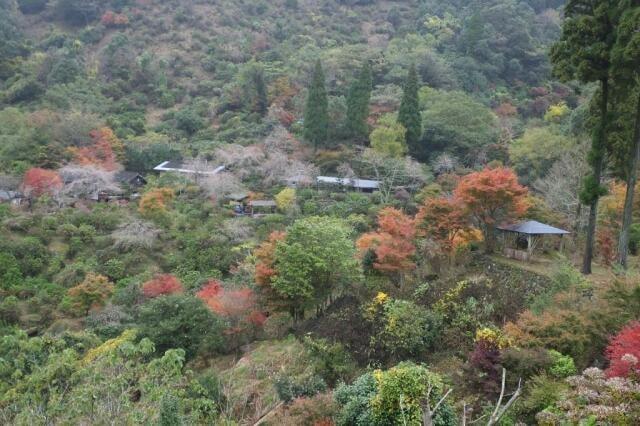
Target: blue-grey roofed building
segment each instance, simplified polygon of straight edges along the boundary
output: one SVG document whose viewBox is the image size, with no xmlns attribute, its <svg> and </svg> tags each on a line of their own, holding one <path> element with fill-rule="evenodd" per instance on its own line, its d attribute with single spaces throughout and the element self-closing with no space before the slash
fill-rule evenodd
<svg viewBox="0 0 640 426">
<path fill-rule="evenodd" d="M 570 234 L 570 232 L 565 230 L 548 225 L 537 221 L 532 220 L 516 224 L 502 226 L 498 226 L 497 229 L 508 232 L 514 232 L 529 235 L 563 235 Z"/>
<path fill-rule="evenodd" d="M 548 225 L 534 220 L 513 224 L 497 226 L 496 229 L 501 231 L 505 256 L 525 261 L 530 261 L 533 255 L 535 249 L 544 236 L 551 235 L 560 237 L 559 241 L 560 245 L 559 249 L 562 251 L 563 241 L 562 239 L 564 235 L 570 234 L 570 232 L 565 230 Z"/>
<path fill-rule="evenodd" d="M 334 186 L 338 186 L 346 188 L 351 188 L 363 192 L 373 192 L 379 189 L 380 185 L 378 181 L 372 180 L 353 178 L 327 177 L 329 176 L 317 176 L 317 184 L 320 185 Z"/>
</svg>

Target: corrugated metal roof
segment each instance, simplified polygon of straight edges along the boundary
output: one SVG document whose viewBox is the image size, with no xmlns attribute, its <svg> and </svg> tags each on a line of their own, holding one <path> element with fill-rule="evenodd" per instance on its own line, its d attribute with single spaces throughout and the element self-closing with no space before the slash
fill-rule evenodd
<svg viewBox="0 0 640 426">
<path fill-rule="evenodd" d="M 562 229 L 556 228 L 552 226 L 535 221 L 532 220 L 517 224 L 508 225 L 502 226 L 498 226 L 497 229 L 510 232 L 514 232 L 531 235 L 559 235 L 570 234 L 570 232 Z"/>
<path fill-rule="evenodd" d="M 370 189 L 375 189 L 379 188 L 379 182 L 374 180 L 370 180 L 354 178 L 345 178 L 322 176 L 318 176 L 317 179 L 318 183 L 339 184 L 339 185 L 350 186 L 355 188 Z"/>
<path fill-rule="evenodd" d="M 226 169 L 224 165 L 219 166 L 213 170 L 194 170 L 190 168 L 182 163 L 177 162 L 173 161 L 166 161 L 153 168 L 153 170 L 158 171 L 164 171 L 182 173 L 190 174 L 209 175 L 214 175 Z"/>
</svg>

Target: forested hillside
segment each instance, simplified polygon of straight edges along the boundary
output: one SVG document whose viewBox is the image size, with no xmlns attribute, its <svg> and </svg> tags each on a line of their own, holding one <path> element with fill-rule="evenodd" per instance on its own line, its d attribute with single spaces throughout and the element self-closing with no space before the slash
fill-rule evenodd
<svg viewBox="0 0 640 426">
<path fill-rule="evenodd" d="M 0 0 L 0 424 L 57 424 L 388 425 L 639 424 L 640 402 L 640 203 L 636 179 L 640 153 L 640 4 L 634 0 Z"/>
</svg>

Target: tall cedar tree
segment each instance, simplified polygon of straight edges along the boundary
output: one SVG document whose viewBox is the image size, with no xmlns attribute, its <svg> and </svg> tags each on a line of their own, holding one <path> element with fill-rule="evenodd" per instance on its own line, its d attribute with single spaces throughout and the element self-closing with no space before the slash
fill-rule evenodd
<svg viewBox="0 0 640 426">
<path fill-rule="evenodd" d="M 623 213 L 622 224 L 618 247 L 618 263 L 626 270 L 629 245 L 629 232 L 632 221 L 634 198 L 634 191 L 637 181 L 638 166 L 640 159 L 640 33 L 637 28 L 640 21 L 640 0 L 628 0 L 621 2 L 622 12 L 617 32 L 617 40 L 612 52 L 613 60 L 613 73 L 618 91 L 628 102 L 635 103 L 635 108 L 634 128 L 632 132 L 628 150 L 624 150 L 627 163 L 625 168 L 627 185 Z"/>
<path fill-rule="evenodd" d="M 315 66 L 311 84 L 307 99 L 304 117 L 304 138 L 313 143 L 315 149 L 327 141 L 329 121 L 328 112 L 328 99 L 325 84 L 325 78 L 321 63 L 317 61 Z"/>
<path fill-rule="evenodd" d="M 419 86 L 418 77 L 415 65 L 411 65 L 403 89 L 403 95 L 399 111 L 398 118 L 399 123 L 403 125 L 406 130 L 405 138 L 410 154 L 420 161 L 427 157 L 420 145 L 420 140 L 422 131 L 422 127 L 418 94 Z"/>
<path fill-rule="evenodd" d="M 593 255 L 598 203 L 600 197 L 606 193 L 606 189 L 601 185 L 602 176 L 605 166 L 605 156 L 608 140 L 607 129 L 609 122 L 609 103 L 611 62 L 610 53 L 615 42 L 616 18 L 619 0 L 569 0 L 565 6 L 565 19 L 560 40 L 551 48 L 551 58 L 556 76 L 566 81 L 577 79 L 583 82 L 599 82 L 600 89 L 597 97 L 599 114 L 599 119 L 593 130 L 592 143 L 588 158 L 593 172 L 585 179 L 580 196 L 582 203 L 590 206 L 590 211 L 587 232 L 587 237 L 582 269 L 583 274 L 590 274 Z"/>
<path fill-rule="evenodd" d="M 359 142 L 363 142 L 368 138 L 369 128 L 367 121 L 369 114 L 369 105 L 373 83 L 370 65 L 367 62 L 362 68 L 357 77 L 353 82 L 350 87 L 346 101 L 347 105 L 347 110 L 345 127 L 347 135 Z"/>
<path fill-rule="evenodd" d="M 262 68 L 257 68 L 253 74 L 253 81 L 255 85 L 256 95 L 253 107 L 254 112 L 258 113 L 262 116 L 266 116 L 268 109 L 268 105 L 267 90 L 264 78 L 264 73 Z"/>
</svg>

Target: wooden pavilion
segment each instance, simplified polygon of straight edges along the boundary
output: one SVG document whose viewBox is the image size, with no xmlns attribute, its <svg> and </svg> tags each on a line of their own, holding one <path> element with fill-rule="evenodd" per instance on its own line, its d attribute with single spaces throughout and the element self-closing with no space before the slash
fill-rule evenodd
<svg viewBox="0 0 640 426">
<path fill-rule="evenodd" d="M 563 236 L 571 233 L 565 230 L 532 220 L 517 224 L 498 226 L 497 229 L 501 232 L 505 256 L 527 262 L 531 260 L 536 248 L 545 236 L 559 236 L 560 240 L 560 252 L 563 248 Z"/>
<path fill-rule="evenodd" d="M 247 205 L 249 210 L 249 215 L 253 217 L 259 216 L 263 216 L 268 214 L 272 214 L 276 212 L 277 205 L 274 200 L 250 200 Z"/>
</svg>

